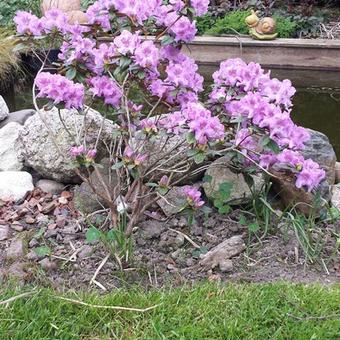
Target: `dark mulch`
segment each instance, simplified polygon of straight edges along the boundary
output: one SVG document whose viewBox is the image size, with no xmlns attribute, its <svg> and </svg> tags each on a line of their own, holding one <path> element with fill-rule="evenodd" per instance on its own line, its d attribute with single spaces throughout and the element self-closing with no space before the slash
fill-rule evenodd
<svg viewBox="0 0 340 340">
<path fill-rule="evenodd" d="M 191 283 L 207 279 L 211 281 L 255 282 L 271 282 L 281 280 L 306 283 L 317 282 L 326 284 L 338 282 L 340 278 L 340 262 L 335 249 L 336 238 L 334 232 L 340 230 L 340 220 L 334 225 L 324 226 L 324 248 L 323 252 L 324 266 L 318 263 L 307 265 L 302 251 L 292 230 L 284 234 L 279 231 L 260 240 L 249 238 L 247 226 L 239 224 L 240 211 L 235 211 L 225 217 L 214 213 L 209 218 L 199 217 L 194 225 L 189 227 L 184 215 L 167 219 L 159 213 L 152 218 L 146 216 L 134 234 L 134 254 L 133 261 L 121 271 L 114 256 L 110 256 L 98 273 L 95 283 L 89 284 L 96 270 L 109 252 L 101 243 L 91 245 L 86 243 L 85 234 L 90 225 L 104 226 L 105 215 L 97 215 L 84 220 L 74 209 L 72 191 L 65 191 L 59 196 L 45 195 L 38 188 L 19 204 L 0 203 L 0 227 L 9 229 L 9 234 L 0 243 L 0 276 L 4 281 L 14 275 L 22 282 L 30 282 L 53 286 L 60 289 L 67 288 L 74 289 L 79 288 L 112 289 L 132 284 L 139 284 L 146 287 Z M 228 238 L 240 234 L 248 246 L 245 252 L 233 258 L 233 269 L 228 272 L 222 272 L 218 269 L 203 269 L 199 263 L 201 255 Z M 8 252 L 13 240 L 20 238 L 24 245 L 23 255 L 8 258 Z M 47 246 L 52 250 L 49 258 L 41 254 L 37 255 L 35 251 Z"/>
</svg>

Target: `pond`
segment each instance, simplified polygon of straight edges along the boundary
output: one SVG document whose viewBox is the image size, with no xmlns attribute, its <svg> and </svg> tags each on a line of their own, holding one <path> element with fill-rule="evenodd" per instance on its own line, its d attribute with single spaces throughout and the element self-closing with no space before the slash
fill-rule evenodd
<svg viewBox="0 0 340 340">
<path fill-rule="evenodd" d="M 298 88 L 293 101 L 294 105 L 292 117 L 297 124 L 322 132 L 328 136 L 336 152 L 338 159 L 340 159 L 340 88 L 327 88 L 315 87 L 302 88 Z M 28 86 L 26 89 L 11 95 L 5 95 L 5 99 L 8 103 L 11 111 L 32 108 L 32 101 L 31 90 Z"/>
</svg>

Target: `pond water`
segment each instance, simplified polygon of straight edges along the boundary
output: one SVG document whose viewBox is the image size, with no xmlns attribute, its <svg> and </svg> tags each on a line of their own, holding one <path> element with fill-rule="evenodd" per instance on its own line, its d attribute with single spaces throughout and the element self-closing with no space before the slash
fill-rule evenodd
<svg viewBox="0 0 340 340">
<path fill-rule="evenodd" d="M 340 159 L 340 88 L 331 88 L 309 87 L 307 88 L 298 88 L 293 101 L 294 105 L 292 117 L 297 124 L 325 133 L 329 138 L 336 152 L 338 159 Z M 19 92 L 5 95 L 5 99 L 8 103 L 11 111 L 32 108 L 32 102 L 31 89 L 29 87 Z"/>
</svg>

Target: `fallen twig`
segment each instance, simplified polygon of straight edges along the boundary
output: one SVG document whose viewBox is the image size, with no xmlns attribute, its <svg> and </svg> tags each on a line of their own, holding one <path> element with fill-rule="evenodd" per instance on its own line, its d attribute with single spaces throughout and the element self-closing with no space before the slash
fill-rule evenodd
<svg viewBox="0 0 340 340">
<path fill-rule="evenodd" d="M 340 318 L 340 314 L 335 314 L 323 316 L 314 316 L 300 317 L 287 313 L 287 316 L 295 319 L 299 321 L 316 320 L 323 320 L 332 319 L 336 319 Z"/>
<path fill-rule="evenodd" d="M 122 311 L 132 311 L 139 312 L 143 313 L 156 308 L 161 305 L 156 305 L 142 309 L 130 307 L 116 306 L 107 306 L 101 305 L 91 304 L 81 301 L 63 297 L 57 296 L 51 296 L 54 298 L 70 302 L 72 303 L 81 305 L 93 308 L 104 309 L 108 309 Z"/>
<path fill-rule="evenodd" d="M 198 249 L 201 248 L 198 244 L 194 242 L 191 238 L 182 232 L 171 228 L 168 229 L 172 231 L 173 231 L 184 237 L 184 238 L 196 248 Z"/>
<path fill-rule="evenodd" d="M 110 256 L 110 254 L 108 254 L 102 261 L 96 270 L 93 276 L 90 281 L 90 286 L 95 280 L 97 285 L 98 283 L 98 281 L 96 281 L 96 278 L 98 274 L 101 269 L 105 264 L 109 258 Z"/>
<path fill-rule="evenodd" d="M 0 302 L 0 305 L 5 305 L 18 299 L 32 295 L 36 293 L 36 291 L 31 291 L 29 292 L 23 293 L 12 297 L 6 300 Z"/>
</svg>

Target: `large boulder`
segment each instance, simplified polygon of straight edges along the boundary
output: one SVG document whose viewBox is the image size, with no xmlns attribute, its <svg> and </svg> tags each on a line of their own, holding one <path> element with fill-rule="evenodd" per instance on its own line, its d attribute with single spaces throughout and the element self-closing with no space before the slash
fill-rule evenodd
<svg viewBox="0 0 340 340">
<path fill-rule="evenodd" d="M 23 199 L 28 192 L 34 189 L 32 176 L 28 172 L 14 171 L 2 171 L 0 174 L 0 200 L 7 201 L 12 200 L 17 201 Z"/>
<path fill-rule="evenodd" d="M 109 190 L 111 197 L 114 197 L 114 189 L 117 184 L 116 172 L 111 170 L 110 160 L 107 157 L 100 162 L 100 166 L 97 168 L 100 175 L 99 177 L 96 172 L 92 172 L 89 178 L 91 184 L 99 195 L 96 195 L 90 185 L 85 182 L 75 188 L 74 199 L 75 208 L 85 214 L 92 213 L 103 208 L 107 206 L 104 199 L 99 196 L 107 197 L 106 187 Z M 104 181 L 105 187 L 103 184 Z"/>
<path fill-rule="evenodd" d="M 7 118 L 7 117 L 9 114 L 9 110 L 5 101 L 1 95 L 0 96 L 0 121 L 2 121 Z"/>
<path fill-rule="evenodd" d="M 72 160 L 69 154 L 70 147 L 76 144 L 76 138 L 83 144 L 84 138 L 88 149 L 94 148 L 97 140 L 98 133 L 101 129 L 101 141 L 97 146 L 98 158 L 106 154 L 106 145 L 109 145 L 115 128 L 111 121 L 105 119 L 96 111 L 89 109 L 86 115 L 86 119 L 75 110 L 61 110 L 60 113 L 63 123 L 60 118 L 56 107 L 49 111 L 40 111 L 45 121 L 43 121 L 38 113 L 28 118 L 23 128 L 20 132 L 17 144 L 17 149 L 19 154 L 19 158 L 23 160 L 26 165 L 34 169 L 46 179 L 52 179 L 64 183 L 75 183 L 80 181 L 71 169 Z"/>
<path fill-rule="evenodd" d="M 335 169 L 336 174 L 335 183 L 336 184 L 340 183 L 340 162 L 336 162 Z"/>
<path fill-rule="evenodd" d="M 13 122 L 17 123 L 21 125 L 24 125 L 27 119 L 31 116 L 35 114 L 36 112 L 35 110 L 27 109 L 26 110 L 22 110 L 13 112 L 10 112 L 7 118 L 0 122 L 0 128 L 1 128 L 10 123 Z"/>
<path fill-rule="evenodd" d="M 17 154 L 16 147 L 16 142 L 20 131 L 22 127 L 20 124 L 12 122 L 0 129 L 0 171 L 18 171 L 22 170 L 23 166 L 22 162 L 18 159 Z"/>
<path fill-rule="evenodd" d="M 231 157 L 227 156 L 224 156 L 211 163 L 205 174 L 206 177 L 210 177 L 211 181 L 206 181 L 203 185 L 204 191 L 208 198 L 214 199 L 219 190 L 221 184 L 226 183 L 231 183 L 232 185 L 231 193 L 229 198 L 228 203 L 235 205 L 247 203 L 252 199 L 252 193 L 243 174 L 241 173 L 237 173 L 231 170 L 229 161 Z M 260 191 L 264 184 L 264 181 L 261 175 L 252 175 L 253 179 L 254 186 L 255 192 Z"/>
<path fill-rule="evenodd" d="M 329 185 L 335 184 L 335 173 L 336 155 L 334 150 L 327 136 L 320 132 L 309 129 L 307 129 L 311 136 L 310 140 L 305 143 L 305 147 L 302 151 L 302 155 L 307 159 L 309 158 L 318 163 L 326 172 Z"/>
</svg>

